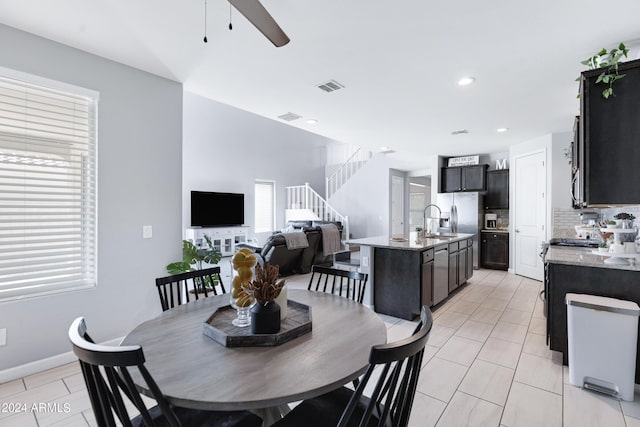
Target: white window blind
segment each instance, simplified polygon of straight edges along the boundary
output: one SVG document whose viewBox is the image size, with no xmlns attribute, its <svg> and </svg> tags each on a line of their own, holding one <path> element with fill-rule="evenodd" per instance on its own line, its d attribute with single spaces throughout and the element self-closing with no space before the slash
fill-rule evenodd
<svg viewBox="0 0 640 427">
<path fill-rule="evenodd" d="M 261 181 L 255 181 L 255 232 L 257 233 L 274 231 L 275 227 L 275 181 Z"/>
<path fill-rule="evenodd" d="M 0 301 L 96 285 L 96 141 L 97 93 L 84 89 L 0 69 Z"/>
</svg>

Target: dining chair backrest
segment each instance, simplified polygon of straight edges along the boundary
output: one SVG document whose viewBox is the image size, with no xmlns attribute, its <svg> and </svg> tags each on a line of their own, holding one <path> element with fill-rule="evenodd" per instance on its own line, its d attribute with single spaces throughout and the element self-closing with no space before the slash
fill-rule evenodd
<svg viewBox="0 0 640 427">
<path fill-rule="evenodd" d="M 350 425 L 372 425 L 374 420 L 378 420 L 377 426 L 387 426 L 402 427 L 407 426 L 416 390 L 425 347 L 433 324 L 431 312 L 428 307 L 423 306 L 421 312 L 421 319 L 413 334 L 408 338 L 392 343 L 373 346 L 369 358 L 369 365 L 365 373 L 345 409 L 339 422 L 338 427 L 344 427 Z M 380 374 L 378 378 L 365 411 L 356 410 L 360 403 L 364 391 L 372 377 L 374 370 L 379 370 Z M 353 420 L 356 416 L 361 417 L 358 424 L 358 420 Z"/>
<path fill-rule="evenodd" d="M 221 270 L 218 266 L 205 269 L 192 271 L 159 278 L 156 279 L 156 284 L 163 312 L 176 306 L 188 302 L 192 299 L 196 300 L 203 296 L 215 295 L 227 293 L 220 275 Z"/>
<path fill-rule="evenodd" d="M 360 303 L 363 302 L 364 295 L 368 278 L 368 274 L 358 272 L 348 271 L 324 266 L 312 265 L 312 274 L 308 286 L 308 290 L 320 291 L 335 294 L 349 298 Z"/>
<path fill-rule="evenodd" d="M 88 334 L 85 322 L 83 317 L 78 317 L 71 325 L 68 333 L 74 352 L 79 360 L 97 424 L 101 427 L 109 427 L 116 426 L 116 421 L 125 426 L 131 426 L 130 416 L 127 410 L 126 400 L 132 403 L 139 412 L 144 424 L 149 427 L 155 425 L 152 417 L 145 405 L 130 375 L 130 368 L 138 369 L 157 403 L 169 426 L 181 426 L 180 421 L 169 405 L 152 377 L 144 365 L 145 359 L 142 348 L 138 346 L 127 346 L 115 347 L 95 344 Z"/>
</svg>

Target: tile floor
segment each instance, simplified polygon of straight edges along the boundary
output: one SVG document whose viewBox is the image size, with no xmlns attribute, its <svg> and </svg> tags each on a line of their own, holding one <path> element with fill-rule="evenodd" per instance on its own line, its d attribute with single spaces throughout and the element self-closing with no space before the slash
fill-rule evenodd
<svg viewBox="0 0 640 427">
<path fill-rule="evenodd" d="M 537 297 L 542 283 L 503 272 L 478 269 L 469 283 L 434 310 L 434 326 L 427 346 L 410 423 L 411 427 L 446 426 L 568 426 L 617 426 L 640 427 L 640 394 L 636 394 L 636 402 L 621 402 L 585 391 L 568 384 L 568 369 L 561 364 L 561 359 L 545 345 L 545 323 L 541 303 Z M 78 364 L 72 363 L 0 385 L 0 425 L 4 427 L 21 426 L 94 426 L 95 422 Z M 388 331 L 388 342 L 411 335 L 415 323 L 383 315 Z M 29 406 L 44 402 L 49 403 L 49 409 L 16 414 L 8 405 L 17 404 Z M 288 278 L 290 287 L 306 287 L 307 275 Z"/>
</svg>

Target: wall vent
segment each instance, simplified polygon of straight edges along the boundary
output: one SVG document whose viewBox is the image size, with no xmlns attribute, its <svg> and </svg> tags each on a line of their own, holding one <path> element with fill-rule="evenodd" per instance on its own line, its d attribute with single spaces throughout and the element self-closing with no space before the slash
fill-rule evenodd
<svg viewBox="0 0 640 427">
<path fill-rule="evenodd" d="M 467 134 L 469 133 L 468 130 L 464 129 L 460 130 L 452 131 L 451 133 L 452 135 Z"/>
<path fill-rule="evenodd" d="M 326 82 L 318 85 L 317 86 L 318 88 L 326 92 L 333 92 L 344 88 L 345 86 L 338 82 L 334 80 L 330 80 Z"/>
<path fill-rule="evenodd" d="M 280 119 L 287 121 L 291 121 L 296 120 L 301 118 L 302 116 L 296 114 L 291 112 L 288 112 L 277 117 Z"/>
</svg>

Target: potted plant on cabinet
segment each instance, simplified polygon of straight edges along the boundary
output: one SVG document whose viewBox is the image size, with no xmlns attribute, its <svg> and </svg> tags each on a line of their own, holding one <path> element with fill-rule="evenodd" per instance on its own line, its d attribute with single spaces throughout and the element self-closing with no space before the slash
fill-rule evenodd
<svg viewBox="0 0 640 427">
<path fill-rule="evenodd" d="M 581 64 L 589 66 L 592 69 L 602 68 L 602 73 L 597 77 L 596 84 L 602 83 L 608 86 L 602 91 L 603 98 L 607 99 L 614 94 L 613 87 L 613 83 L 618 80 L 622 79 L 626 75 L 618 73 L 618 67 L 623 57 L 627 58 L 628 50 L 624 44 L 625 43 L 620 43 L 617 48 L 614 48 L 608 51 L 604 48 L 594 55 L 580 62 Z M 575 80 L 579 81 L 580 77 Z"/>
</svg>

